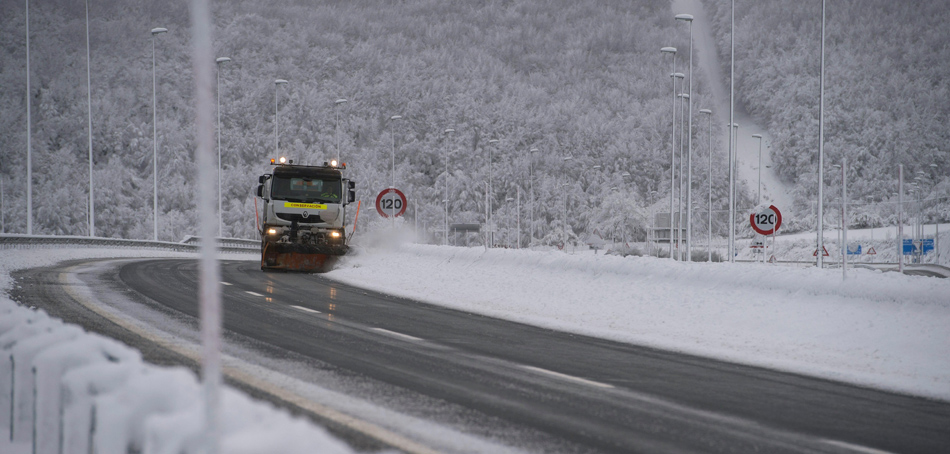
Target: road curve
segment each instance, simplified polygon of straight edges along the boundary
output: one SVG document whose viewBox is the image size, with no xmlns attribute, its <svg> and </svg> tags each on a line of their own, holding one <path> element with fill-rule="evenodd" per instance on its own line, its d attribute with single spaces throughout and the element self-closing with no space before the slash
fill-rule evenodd
<svg viewBox="0 0 950 454">
<path fill-rule="evenodd" d="M 224 329 L 289 352 L 318 360 L 429 399 L 443 400 L 559 441 L 544 448 L 559 447 L 572 452 L 950 452 L 950 404 L 851 386 L 844 384 L 558 332 L 452 310 L 354 288 L 317 275 L 260 272 L 255 262 L 222 262 Z M 192 318 L 197 316 L 197 262 L 165 259 L 129 262 L 119 268 L 119 283 L 157 303 Z M 17 297 L 29 299 L 30 286 L 21 284 Z"/>
</svg>

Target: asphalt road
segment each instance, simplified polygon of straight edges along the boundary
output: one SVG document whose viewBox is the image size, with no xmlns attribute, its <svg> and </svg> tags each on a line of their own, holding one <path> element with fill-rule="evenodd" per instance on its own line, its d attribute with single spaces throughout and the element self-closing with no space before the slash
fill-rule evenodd
<svg viewBox="0 0 950 454">
<path fill-rule="evenodd" d="M 261 272 L 255 262 L 224 262 L 222 271 L 225 330 L 262 342 L 276 349 L 311 358 L 428 399 L 445 401 L 558 441 L 549 445 L 573 452 L 854 452 L 933 453 L 950 452 L 950 404 L 862 388 L 839 383 L 558 332 L 442 308 L 346 286 L 318 275 Z M 187 317 L 197 317 L 197 262 L 165 259 L 130 262 L 120 268 L 117 283 Z M 20 273 L 21 287 L 14 296 L 29 301 L 43 274 Z"/>
</svg>

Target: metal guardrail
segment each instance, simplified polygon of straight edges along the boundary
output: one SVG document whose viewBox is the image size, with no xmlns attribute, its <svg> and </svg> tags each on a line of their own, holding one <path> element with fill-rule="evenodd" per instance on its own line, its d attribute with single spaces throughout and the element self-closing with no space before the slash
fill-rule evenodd
<svg viewBox="0 0 950 454">
<path fill-rule="evenodd" d="M 188 236 L 181 242 L 156 241 L 72 236 L 27 235 L 11 234 L 0 234 L 0 249 L 48 248 L 69 246 L 92 247 L 126 247 L 165 250 L 183 252 L 198 252 L 200 238 Z M 217 238 L 218 250 L 222 252 L 235 253 L 253 252 L 260 249 L 260 240 L 255 240 L 228 238 Z"/>
</svg>

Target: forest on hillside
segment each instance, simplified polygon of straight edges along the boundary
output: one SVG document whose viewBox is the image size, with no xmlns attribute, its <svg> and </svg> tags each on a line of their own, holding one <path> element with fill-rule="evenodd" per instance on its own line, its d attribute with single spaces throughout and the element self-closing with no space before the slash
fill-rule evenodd
<svg viewBox="0 0 950 454">
<path fill-rule="evenodd" d="M 224 236 L 256 238 L 254 189 L 275 150 L 275 102 L 279 127 L 279 154 L 307 164 L 319 164 L 340 154 L 357 184 L 366 224 L 379 220 L 370 208 L 377 192 L 391 185 L 391 154 L 396 158 L 395 184 L 409 196 L 408 222 L 417 222 L 434 237 L 442 224 L 444 191 L 448 182 L 450 223 L 484 222 L 489 172 L 493 183 L 491 206 L 499 226 L 513 222 L 520 193 L 524 243 L 531 237 L 546 245 L 591 234 L 643 239 L 652 212 L 667 206 L 670 186 L 670 60 L 659 47 L 688 48 L 687 28 L 674 20 L 669 2 L 652 0 L 493 0 L 454 2 L 430 0 L 228 1 L 213 4 L 215 52 L 233 61 L 219 65 Z M 193 88 L 187 1 L 89 0 L 93 175 L 97 237 L 152 238 L 152 125 L 157 130 L 159 238 L 176 241 L 196 232 Z M 855 197 L 880 204 L 866 210 L 862 223 L 893 222 L 894 164 L 902 161 L 910 173 L 929 172 L 921 185 L 933 194 L 948 194 L 947 33 L 934 25 L 949 13 L 936 1 L 909 2 L 910 13 L 883 0 L 832 0 L 829 15 L 826 140 L 828 166 L 849 154 Z M 30 5 L 30 87 L 34 233 L 86 235 L 89 185 L 84 3 L 63 0 L 44 0 Z M 736 47 L 738 103 L 768 126 L 781 175 L 797 188 L 799 219 L 807 220 L 816 184 L 818 38 L 814 2 L 737 1 L 737 41 L 755 44 Z M 26 56 L 24 4 L 3 0 L 0 4 L 0 163 L 3 231 L 26 231 Z M 722 64 L 728 64 L 728 1 L 710 0 Z M 723 150 L 714 149 L 713 208 L 720 211 L 728 199 Z M 706 188 L 706 140 L 694 140 L 693 188 Z M 692 109 L 711 108 L 697 71 Z M 152 48 L 155 44 L 156 116 L 152 116 Z M 706 197 L 695 197 L 699 214 L 706 211 Z M 150 36 L 153 27 L 166 27 L 169 33 Z M 695 120 L 694 139 L 706 136 Z M 946 201 L 932 209 L 946 217 Z M 835 181 L 829 166 L 826 183 Z"/>
<path fill-rule="evenodd" d="M 853 226 L 894 224 L 899 163 L 905 166 L 905 200 L 924 199 L 921 208 L 925 223 L 950 220 L 950 43 L 950 32 L 943 24 L 950 19 L 950 8 L 945 0 L 828 0 L 826 4 L 824 117 L 825 203 L 834 210 L 840 203 L 841 175 L 833 166 L 846 158 Z M 781 177 L 794 186 L 801 228 L 814 228 L 813 201 L 817 199 L 821 1 L 735 0 L 735 82 L 737 103 L 766 127 L 773 138 L 773 160 Z M 721 65 L 729 77 L 731 0 L 708 0 L 705 4 L 713 19 Z M 910 203 L 906 208 L 915 214 L 916 206 Z"/>
<path fill-rule="evenodd" d="M 648 222 L 648 205 L 669 192 L 669 59 L 658 50 L 665 45 L 686 46 L 687 30 L 673 21 L 669 4 L 650 0 L 441 2 L 432 0 L 303 2 L 283 0 L 269 3 L 236 0 L 214 4 L 216 53 L 233 61 L 219 67 L 225 236 L 255 237 L 253 189 L 274 150 L 275 97 L 279 114 L 280 154 L 313 165 L 335 156 L 338 145 L 365 208 L 391 182 L 390 155 L 396 148 L 396 185 L 410 196 L 409 221 L 441 227 L 447 153 L 451 222 L 481 222 L 485 215 L 485 188 L 490 166 L 494 190 L 492 206 L 499 223 L 512 221 L 515 205 L 506 200 L 522 194 L 523 222 L 535 218 L 534 236 L 549 243 L 597 229 L 619 235 L 625 219 L 628 237 L 642 237 Z M 194 232 L 193 104 L 186 2 L 91 0 L 90 5 L 92 112 L 97 236 L 149 238 L 152 202 L 151 27 L 166 27 L 170 32 L 154 37 L 156 58 L 160 238 L 174 240 Z M 30 7 L 35 233 L 82 235 L 86 231 L 87 155 L 84 10 L 81 3 L 49 0 Z M 24 14 L 22 5 L 4 1 L 0 33 L 3 127 L 0 143 L 6 199 L 6 231 L 24 231 L 25 69 Z M 290 81 L 275 93 L 275 78 Z M 717 176 L 717 198 L 727 191 Z"/>
</svg>

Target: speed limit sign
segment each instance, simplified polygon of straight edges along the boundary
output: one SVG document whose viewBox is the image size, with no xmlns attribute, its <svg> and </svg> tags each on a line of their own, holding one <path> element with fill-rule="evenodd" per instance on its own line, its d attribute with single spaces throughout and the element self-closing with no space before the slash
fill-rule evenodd
<svg viewBox="0 0 950 454">
<path fill-rule="evenodd" d="M 762 209 L 750 215 L 750 223 L 754 231 L 762 235 L 771 235 L 777 232 L 781 225 L 782 221 L 782 216 L 778 208 L 773 205 Z"/>
<path fill-rule="evenodd" d="M 394 188 L 388 188 L 380 192 L 376 199 L 376 208 L 379 214 L 385 218 L 396 217 L 403 215 L 406 210 L 407 202 L 406 196 L 399 190 Z"/>
</svg>

